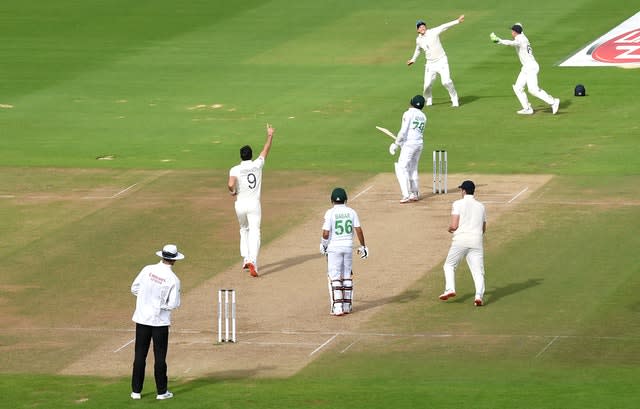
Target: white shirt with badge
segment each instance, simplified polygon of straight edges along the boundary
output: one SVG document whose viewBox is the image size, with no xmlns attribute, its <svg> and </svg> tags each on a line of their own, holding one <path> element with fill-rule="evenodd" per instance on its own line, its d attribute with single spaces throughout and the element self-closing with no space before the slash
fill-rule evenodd
<svg viewBox="0 0 640 409">
<path fill-rule="evenodd" d="M 322 230 L 330 231 L 329 242 L 327 249 L 329 252 L 338 250 L 351 252 L 353 247 L 354 229 L 361 226 L 358 216 L 355 210 L 343 204 L 336 204 L 325 212 Z"/>
<path fill-rule="evenodd" d="M 170 318 L 172 310 L 180 307 L 180 292 L 181 288 L 180 281 L 173 271 L 171 266 L 160 261 L 159 263 L 145 266 L 140 272 L 132 284 L 131 291 L 136 297 L 136 308 L 132 318 L 133 321 L 139 324 L 154 326 L 169 326 L 171 323 Z"/>
<path fill-rule="evenodd" d="M 422 49 L 425 53 L 426 63 L 435 62 L 447 56 L 439 38 L 439 37 L 442 32 L 459 23 L 457 19 L 433 28 L 428 28 L 424 34 L 419 34 L 416 39 L 416 47 L 413 55 L 410 61 L 415 62 L 419 55 Z"/>
<path fill-rule="evenodd" d="M 515 36 L 513 40 L 507 40 L 503 39 L 499 40 L 500 44 L 514 47 L 521 63 L 524 71 L 535 71 L 539 70 L 539 66 L 533 54 L 531 45 L 527 37 L 522 33 Z"/>
<path fill-rule="evenodd" d="M 483 248 L 483 226 L 486 221 L 486 213 L 484 205 L 475 199 L 473 195 L 465 194 L 463 198 L 455 201 L 452 206 L 452 210 L 451 215 L 459 215 L 459 222 L 458 227 L 453 233 L 453 237 L 452 241 L 454 245 L 462 247 L 481 249 Z"/>
<path fill-rule="evenodd" d="M 427 120 L 426 115 L 420 110 L 414 107 L 410 107 L 403 115 L 402 120 L 401 127 L 397 134 L 396 142 L 395 143 L 400 146 L 407 145 L 423 145 L 423 134 Z"/>
<path fill-rule="evenodd" d="M 260 155 L 256 160 L 246 160 L 235 166 L 230 169 L 229 176 L 236 177 L 236 183 L 237 195 L 236 200 L 240 201 L 249 200 L 260 201 L 261 190 L 262 170 L 266 160 Z"/>
</svg>

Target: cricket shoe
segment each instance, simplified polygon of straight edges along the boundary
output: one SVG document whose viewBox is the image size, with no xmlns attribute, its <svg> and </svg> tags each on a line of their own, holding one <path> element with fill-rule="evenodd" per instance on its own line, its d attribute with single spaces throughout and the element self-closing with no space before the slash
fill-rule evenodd
<svg viewBox="0 0 640 409">
<path fill-rule="evenodd" d="M 141 399 L 141 393 L 131 392 L 131 399 L 137 400 Z"/>
<path fill-rule="evenodd" d="M 419 201 L 419 195 L 416 193 L 411 193 L 409 196 L 409 201 L 414 202 Z"/>
<path fill-rule="evenodd" d="M 409 203 L 411 201 L 410 196 L 405 196 L 407 197 L 403 197 L 400 201 L 401 204 Z"/>
<path fill-rule="evenodd" d="M 555 98 L 553 103 L 551 106 L 552 110 L 552 114 L 554 114 L 554 115 L 558 112 L 560 101 L 558 98 Z"/>
<path fill-rule="evenodd" d="M 479 298 L 476 298 L 474 301 L 474 305 L 477 307 L 483 306 L 483 300 Z"/>
<path fill-rule="evenodd" d="M 167 391 L 163 394 L 158 394 L 156 397 L 157 400 L 163 400 L 170 399 L 173 397 L 173 393 Z"/>
<path fill-rule="evenodd" d="M 522 110 L 517 111 L 517 114 L 524 115 L 531 115 L 535 112 L 529 104 L 529 107 L 525 109 L 520 109 Z"/>
<path fill-rule="evenodd" d="M 452 100 L 452 107 L 459 107 L 459 103 L 458 99 L 454 99 L 456 100 Z"/>
<path fill-rule="evenodd" d="M 439 296 L 439 299 L 444 301 L 448 300 L 448 299 L 456 296 L 456 293 L 453 291 L 445 291 L 444 293 Z"/>
<path fill-rule="evenodd" d="M 247 263 L 247 267 L 249 271 L 249 274 L 253 277 L 258 277 L 258 273 L 254 263 L 249 262 L 251 263 Z"/>
<path fill-rule="evenodd" d="M 428 106 L 432 106 L 433 102 L 432 104 L 432 98 L 426 98 L 426 102 L 425 105 Z"/>
</svg>

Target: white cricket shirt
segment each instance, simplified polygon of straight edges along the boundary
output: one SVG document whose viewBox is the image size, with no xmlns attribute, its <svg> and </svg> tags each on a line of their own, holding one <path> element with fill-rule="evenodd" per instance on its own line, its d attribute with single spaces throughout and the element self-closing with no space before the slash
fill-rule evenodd
<svg viewBox="0 0 640 409">
<path fill-rule="evenodd" d="M 425 114 L 420 110 L 414 107 L 411 107 L 403 114 L 401 127 L 397 134 L 396 143 L 397 145 L 401 146 L 405 144 L 410 145 L 419 145 L 423 144 L 423 134 L 427 119 Z"/>
<path fill-rule="evenodd" d="M 486 221 L 486 214 L 484 205 L 475 199 L 473 195 L 469 195 L 465 194 L 463 198 L 453 202 L 451 215 L 459 215 L 459 222 L 458 229 L 453 232 L 453 244 L 463 247 L 483 249 L 483 225 Z"/>
<path fill-rule="evenodd" d="M 180 281 L 173 271 L 170 265 L 161 262 L 145 266 L 138 275 L 132 284 L 131 291 L 136 297 L 136 308 L 133 315 L 132 320 L 137 323 L 152 326 L 170 326 L 171 310 L 180 307 Z"/>
<path fill-rule="evenodd" d="M 457 19 L 455 20 L 436 27 L 427 29 L 424 34 L 419 34 L 416 39 L 416 47 L 413 55 L 410 61 L 415 62 L 419 55 L 421 50 L 425 51 L 426 63 L 437 61 L 446 56 L 446 54 L 439 37 L 442 32 L 459 23 Z"/>
<path fill-rule="evenodd" d="M 353 247 L 354 228 L 360 227 L 360 222 L 357 214 L 355 210 L 343 204 L 336 204 L 325 212 L 322 230 L 326 230 L 330 232 L 329 237 L 328 251 L 348 248 L 350 252 Z"/>
<path fill-rule="evenodd" d="M 243 161 L 238 165 L 231 168 L 229 175 L 236 177 L 236 189 L 237 193 L 236 200 L 240 201 L 249 200 L 260 201 L 261 190 L 262 170 L 266 160 L 260 155 L 256 160 L 249 160 Z"/>
<path fill-rule="evenodd" d="M 539 69 L 538 64 L 534 57 L 530 43 L 527 37 L 522 33 L 515 36 L 514 40 L 507 40 L 501 39 L 499 42 L 500 44 L 514 47 L 524 70 L 526 71 L 531 70 L 535 70 Z"/>
</svg>

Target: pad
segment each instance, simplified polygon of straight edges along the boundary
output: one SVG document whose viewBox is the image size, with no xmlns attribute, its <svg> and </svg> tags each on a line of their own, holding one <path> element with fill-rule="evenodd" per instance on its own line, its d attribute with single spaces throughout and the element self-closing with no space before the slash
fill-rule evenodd
<svg viewBox="0 0 640 409">
<path fill-rule="evenodd" d="M 353 279 L 343 279 L 343 303 L 342 307 L 344 313 L 351 313 L 352 309 L 353 297 L 354 293 L 353 292 Z"/>
<path fill-rule="evenodd" d="M 335 315 L 339 315 L 343 314 L 343 285 L 342 280 L 329 280 L 330 304 L 331 309 L 330 313 Z"/>
</svg>

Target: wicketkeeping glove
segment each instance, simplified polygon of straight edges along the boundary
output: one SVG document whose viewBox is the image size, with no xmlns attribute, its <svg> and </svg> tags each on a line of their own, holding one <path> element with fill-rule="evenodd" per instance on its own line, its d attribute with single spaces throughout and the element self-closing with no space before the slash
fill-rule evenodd
<svg viewBox="0 0 640 409">
<path fill-rule="evenodd" d="M 390 143 L 392 144 L 389 147 L 389 152 L 391 155 L 395 155 L 396 151 L 398 147 L 398 145 L 394 143 Z"/>
<path fill-rule="evenodd" d="M 357 251 L 361 259 L 366 259 L 368 256 L 368 248 L 365 246 L 360 246 Z"/>
<path fill-rule="evenodd" d="M 501 40 L 500 39 L 493 31 L 490 35 L 490 40 L 495 43 L 497 43 Z"/>
</svg>

